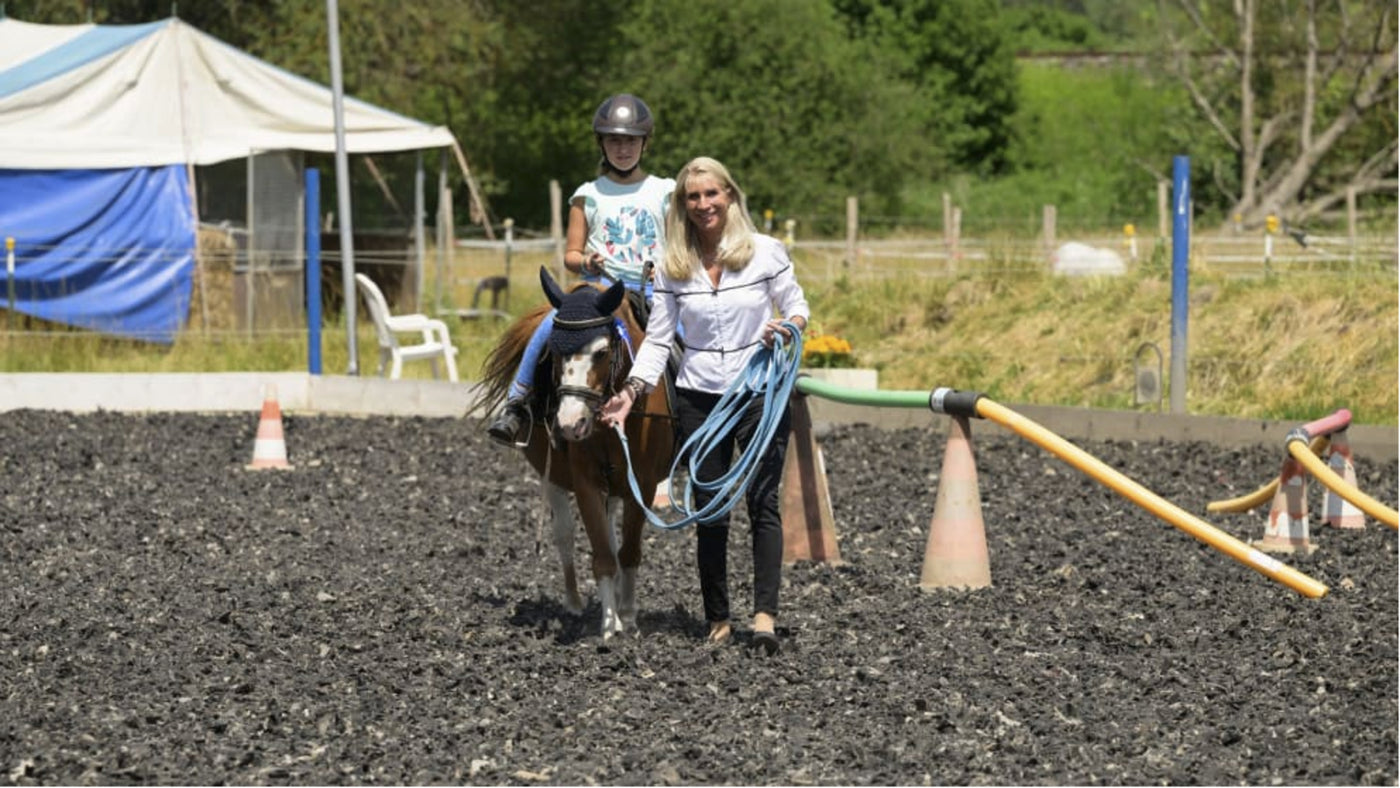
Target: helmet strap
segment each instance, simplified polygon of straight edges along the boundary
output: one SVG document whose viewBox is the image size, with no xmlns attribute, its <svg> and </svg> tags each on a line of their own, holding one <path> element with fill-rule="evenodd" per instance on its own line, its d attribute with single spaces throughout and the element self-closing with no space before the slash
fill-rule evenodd
<svg viewBox="0 0 1400 788">
<path fill-rule="evenodd" d="M 628 177 L 639 168 L 643 157 L 647 149 L 648 137 L 642 137 L 642 149 L 635 164 L 631 167 L 625 170 L 619 168 L 612 163 L 607 154 L 606 149 L 602 146 L 601 135 L 597 138 L 602 157 L 602 167 L 624 178 Z"/>
</svg>

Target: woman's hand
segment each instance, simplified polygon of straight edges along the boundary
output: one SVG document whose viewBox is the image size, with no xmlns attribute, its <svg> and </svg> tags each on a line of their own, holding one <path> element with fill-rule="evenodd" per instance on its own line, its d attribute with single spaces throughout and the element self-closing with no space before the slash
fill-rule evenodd
<svg viewBox="0 0 1400 788">
<path fill-rule="evenodd" d="M 604 270 L 603 265 L 604 259 L 602 255 L 596 252 L 586 252 L 583 257 L 580 264 L 580 270 L 582 274 L 590 276 L 596 276 L 602 274 Z"/>
<path fill-rule="evenodd" d="M 769 348 L 773 347 L 775 334 L 781 334 L 785 342 L 791 342 L 794 338 L 789 328 L 784 325 L 784 322 L 791 322 L 799 326 L 799 330 L 805 328 L 805 325 L 796 321 L 789 321 L 775 318 L 767 322 L 764 327 L 761 335 L 761 339 L 765 347 Z"/>
<path fill-rule="evenodd" d="M 631 384 L 631 379 L 628 380 L 629 385 L 625 385 L 612 397 L 604 404 L 600 413 L 600 420 L 605 426 L 610 428 L 624 423 L 639 395 L 637 386 Z"/>
</svg>

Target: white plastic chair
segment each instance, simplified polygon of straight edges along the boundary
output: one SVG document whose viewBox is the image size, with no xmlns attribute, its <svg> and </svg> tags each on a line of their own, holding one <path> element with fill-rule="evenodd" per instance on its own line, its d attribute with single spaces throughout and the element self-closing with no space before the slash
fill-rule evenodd
<svg viewBox="0 0 1400 788">
<path fill-rule="evenodd" d="M 379 349 L 379 364 L 377 373 L 382 376 L 386 375 L 391 379 L 400 379 L 404 361 L 425 360 L 431 361 L 434 379 L 439 377 L 438 360 L 446 363 L 448 380 L 458 382 L 458 373 L 455 361 L 456 351 L 445 323 L 422 314 L 391 315 L 382 292 L 374 282 L 365 275 L 356 273 L 355 279 L 364 297 L 375 326 Z M 419 333 L 422 340 L 421 344 L 404 345 L 399 342 L 397 334 Z"/>
</svg>

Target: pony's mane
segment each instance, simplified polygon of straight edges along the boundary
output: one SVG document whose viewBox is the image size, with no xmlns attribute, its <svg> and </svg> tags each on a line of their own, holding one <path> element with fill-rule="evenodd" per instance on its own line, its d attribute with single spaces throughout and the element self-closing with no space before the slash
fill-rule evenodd
<svg viewBox="0 0 1400 788">
<path fill-rule="evenodd" d="M 492 413 L 504 402 L 514 379 L 525 350 L 535 330 L 553 307 L 547 303 L 531 309 L 507 327 L 497 345 L 483 361 L 478 392 L 469 412 Z M 643 333 L 632 312 L 629 296 L 624 297 L 614 316 L 621 318 L 634 342 L 640 342 Z M 587 286 L 603 291 L 602 286 L 586 282 L 578 282 L 568 289 L 571 293 Z"/>
</svg>

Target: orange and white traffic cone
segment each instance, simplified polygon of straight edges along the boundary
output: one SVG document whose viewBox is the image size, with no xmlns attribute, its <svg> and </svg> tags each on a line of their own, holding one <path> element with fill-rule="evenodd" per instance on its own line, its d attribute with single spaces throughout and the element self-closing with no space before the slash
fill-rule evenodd
<svg viewBox="0 0 1400 788">
<path fill-rule="evenodd" d="M 1324 510 L 1327 523 L 1332 527 L 1351 529 L 1361 529 L 1365 527 L 1365 519 L 1361 510 L 1349 501 L 1334 492 L 1329 487 L 1324 494 Z M 1352 454 L 1347 438 L 1346 429 L 1341 429 L 1330 436 L 1330 453 L 1328 459 L 1328 466 L 1349 485 L 1356 487 L 1356 478 Z"/>
<path fill-rule="evenodd" d="M 784 564 L 808 561 L 838 565 L 843 563 L 835 531 L 834 517 L 821 450 L 814 434 L 807 396 L 796 392 L 791 399 L 791 424 L 781 489 L 781 517 L 783 529 Z"/>
<path fill-rule="evenodd" d="M 253 451 L 252 462 L 245 467 L 250 470 L 273 469 L 291 469 L 287 457 L 281 413 L 275 386 L 270 384 L 265 387 L 261 414 Z"/>
<path fill-rule="evenodd" d="M 924 590 L 959 587 L 973 589 L 991 586 L 990 566 L 969 424 L 965 416 L 950 416 L 951 423 L 937 490 L 935 506 L 921 574 L 920 587 Z"/>
<path fill-rule="evenodd" d="M 1251 543 L 1262 551 L 1276 553 L 1311 553 L 1316 549 L 1310 542 L 1308 515 L 1306 502 L 1307 480 L 1306 470 L 1297 460 L 1290 456 L 1284 462 L 1279 478 L 1278 490 L 1274 496 L 1263 538 Z"/>
<path fill-rule="evenodd" d="M 651 508 L 655 510 L 672 506 L 671 481 L 669 477 L 657 483 Z"/>
</svg>

